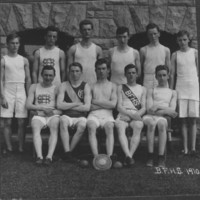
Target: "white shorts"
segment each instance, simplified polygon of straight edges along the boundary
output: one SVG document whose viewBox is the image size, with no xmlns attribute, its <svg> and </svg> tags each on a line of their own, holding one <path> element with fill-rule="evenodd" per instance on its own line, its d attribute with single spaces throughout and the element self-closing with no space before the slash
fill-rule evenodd
<svg viewBox="0 0 200 200">
<path fill-rule="evenodd" d="M 104 127 L 105 123 L 108 122 L 113 122 L 114 124 L 115 121 L 113 117 L 114 116 L 103 116 L 105 117 L 101 116 L 101 117 L 96 115 L 90 114 L 89 115 L 87 119 L 89 122 L 89 120 L 94 121 L 98 128 L 99 126 Z"/>
<path fill-rule="evenodd" d="M 45 117 L 39 116 L 35 115 L 37 116 L 33 116 L 32 121 L 37 120 L 38 120 L 42 123 L 43 123 L 44 126 L 42 127 L 44 128 L 48 127 L 48 125 L 51 119 L 56 118 L 54 117 L 59 117 L 59 115 L 54 115 L 49 117 Z"/>
<path fill-rule="evenodd" d="M 154 119 L 153 120 L 157 126 L 158 121 L 160 120 L 164 120 L 168 126 L 168 124 L 167 119 L 165 117 L 152 115 L 147 115 L 143 116 L 143 121 L 146 126 L 146 120 L 150 119 Z"/>
<path fill-rule="evenodd" d="M 13 118 L 14 116 L 17 118 L 27 118 L 26 99 L 26 97 L 25 84 L 21 83 L 6 83 L 5 86 L 4 91 L 5 97 L 8 103 L 8 109 L 6 109 L 1 106 L 0 113 L 0 117 L 5 118 Z"/>
<path fill-rule="evenodd" d="M 192 100 L 180 99 L 178 101 L 179 116 L 180 118 L 191 117 L 199 117 L 199 101 Z"/>
<path fill-rule="evenodd" d="M 75 126 L 76 126 L 77 123 L 81 121 L 85 123 L 86 125 L 87 119 L 84 117 L 73 118 L 66 115 L 63 115 L 60 117 L 64 118 L 69 121 L 69 125 L 70 127 Z"/>
</svg>

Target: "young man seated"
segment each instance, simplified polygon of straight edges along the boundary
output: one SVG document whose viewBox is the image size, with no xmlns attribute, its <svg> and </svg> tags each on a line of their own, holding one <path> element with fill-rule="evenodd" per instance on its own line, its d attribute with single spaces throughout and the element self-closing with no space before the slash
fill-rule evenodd
<svg viewBox="0 0 200 200">
<path fill-rule="evenodd" d="M 147 114 L 143 118 L 144 123 L 147 127 L 147 133 L 148 153 L 148 157 L 147 166 L 152 167 L 154 164 L 154 142 L 155 132 L 156 126 L 158 129 L 158 165 L 160 167 L 165 167 L 165 157 L 164 157 L 166 145 L 168 124 L 167 119 L 164 117 L 170 117 L 175 118 L 177 115 L 176 111 L 177 95 L 176 91 L 168 88 L 169 70 L 167 66 L 163 65 L 158 65 L 155 70 L 156 78 L 158 82 L 158 86 L 152 89 L 149 89 L 147 93 Z"/>
<path fill-rule="evenodd" d="M 33 111 L 34 115 L 32 119 L 31 124 L 33 135 L 33 141 L 35 149 L 37 155 L 36 164 L 41 165 L 44 161 L 44 164 L 48 165 L 52 163 L 52 159 L 55 149 L 57 142 L 59 123 L 59 116 L 62 112 L 56 109 L 56 105 L 57 87 L 52 84 L 55 76 L 55 70 L 53 66 L 44 66 L 41 72 L 41 74 L 43 81 L 40 83 L 32 84 L 29 90 L 27 102 L 27 109 Z M 46 127 L 49 127 L 50 131 L 48 154 L 43 162 L 42 145 L 41 130 Z"/>
<path fill-rule="evenodd" d="M 79 63 L 73 63 L 69 65 L 69 81 L 63 82 L 60 88 L 59 93 L 57 100 L 57 107 L 62 110 L 64 115 L 60 116 L 60 134 L 64 149 L 64 154 L 63 159 L 66 161 L 72 162 L 76 161 L 75 157 L 72 155 L 75 148 L 82 137 L 84 133 L 86 126 L 86 122 L 87 112 L 89 111 L 91 103 L 91 99 L 90 88 L 88 84 L 81 79 L 83 71 L 82 65 Z M 69 131 L 69 127 L 75 128 L 76 132 L 71 139 L 71 143 L 70 140 Z"/>
<path fill-rule="evenodd" d="M 107 79 L 110 70 L 108 67 L 107 61 L 104 59 L 98 59 L 95 64 L 95 69 L 97 77 L 97 82 L 93 85 L 91 90 L 92 92 L 91 110 L 88 117 L 87 125 L 89 137 L 89 141 L 93 156 L 97 156 L 99 154 L 98 149 L 97 138 L 96 136 L 97 128 L 101 127 L 105 131 L 106 137 L 106 149 L 107 155 L 111 157 L 111 159 L 114 157 L 112 157 L 114 145 L 114 137 L 113 132 L 114 124 L 114 120 L 112 112 L 116 105 L 117 101 L 116 89 L 116 85 L 111 82 Z"/>
<path fill-rule="evenodd" d="M 128 64 L 124 69 L 124 73 L 127 80 L 127 84 L 123 84 L 119 86 L 118 87 L 117 93 L 118 99 L 117 108 L 119 112 L 119 114 L 116 120 L 115 125 L 117 129 L 118 137 L 123 151 L 125 155 L 125 158 L 124 165 L 131 166 L 133 165 L 135 161 L 134 162 L 133 156 L 139 144 L 140 140 L 140 136 L 143 125 L 142 117 L 144 114 L 146 110 L 146 89 L 142 86 L 136 83 L 136 80 L 138 76 L 138 70 L 136 66 L 132 64 Z M 132 130 L 132 136 L 130 141 L 130 145 L 126 134 L 126 128 L 130 126 Z"/>
</svg>

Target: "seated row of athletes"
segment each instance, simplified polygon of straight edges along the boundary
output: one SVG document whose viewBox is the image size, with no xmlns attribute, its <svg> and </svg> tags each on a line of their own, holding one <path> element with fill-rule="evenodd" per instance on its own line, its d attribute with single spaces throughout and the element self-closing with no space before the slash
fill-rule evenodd
<svg viewBox="0 0 200 200">
<path fill-rule="evenodd" d="M 24 108 L 26 103 L 26 108 L 34 113 L 31 123 L 33 134 L 33 140 L 37 156 L 36 163 L 40 164 L 45 163 L 50 165 L 56 145 L 59 128 L 64 150 L 63 160 L 73 160 L 73 151 L 83 135 L 87 126 L 90 147 L 94 156 L 99 155 L 96 133 L 99 126 L 105 130 L 106 138 L 106 153 L 113 159 L 114 136 L 113 131 L 116 126 L 118 138 L 125 156 L 124 164 L 130 166 L 134 164 L 134 154 L 140 142 L 140 137 L 143 126 L 147 124 L 148 157 L 147 166 L 154 166 L 154 142 L 155 128 L 158 127 L 159 137 L 158 160 L 158 166 L 165 166 L 164 156 L 167 137 L 166 133 L 168 126 L 166 115 L 173 118 L 177 116 L 176 110 L 177 94 L 176 90 L 169 89 L 169 81 L 170 50 L 159 43 L 160 31 L 158 25 L 152 24 L 147 25 L 147 33 L 150 43 L 140 50 L 140 57 L 138 51 L 128 46 L 129 30 L 125 27 L 118 27 L 116 34 L 119 45 L 109 50 L 110 64 L 102 56 L 102 49 L 93 43 L 91 39 L 93 24 L 87 20 L 83 20 L 80 24 L 80 30 L 83 40 L 70 48 L 67 54 L 68 65 L 65 71 L 65 53 L 55 46 L 58 30 L 52 27 L 47 28 L 45 39 L 45 46 L 35 52 L 32 75 L 34 84 L 30 86 L 30 81 L 28 60 L 18 55 L 19 37 L 15 35 L 8 35 L 7 40 L 8 54 L 1 59 L 1 117 L 4 121 L 4 134 L 6 145 L 6 151 L 12 151 L 11 136 L 11 121 L 14 112 L 18 123 L 19 145 L 19 151 L 23 151 L 24 122 L 28 112 Z M 179 78 L 176 82 L 176 88 L 178 92 L 179 104 L 179 115 L 183 120 L 182 132 L 184 129 L 183 138 L 184 153 L 188 155 L 187 122 L 192 126 L 192 140 L 191 151 L 196 152 L 196 117 L 198 117 L 198 107 L 199 99 L 197 70 L 196 66 L 197 54 L 196 50 L 188 46 L 189 36 L 185 30 L 177 34 L 180 50 L 172 55 L 172 77 L 170 84 L 172 89 L 174 83 L 173 76 L 176 72 Z M 49 147 L 47 155 L 43 160 L 42 148 L 41 129 L 46 126 L 50 127 Z M 126 135 L 126 129 L 129 125 L 133 132 L 130 142 Z M 72 126 L 76 127 L 75 133 L 70 140 L 68 128 Z M 143 74 L 143 86 L 136 83 L 137 78 Z M 115 120 L 113 117 L 113 111 L 116 107 L 119 112 Z M 68 76 L 68 81 L 65 81 L 66 71 Z M 27 92 L 29 90 L 27 100 L 24 84 Z M 110 82 L 108 77 L 111 71 Z M 175 66 L 180 65 L 183 69 Z"/>
</svg>

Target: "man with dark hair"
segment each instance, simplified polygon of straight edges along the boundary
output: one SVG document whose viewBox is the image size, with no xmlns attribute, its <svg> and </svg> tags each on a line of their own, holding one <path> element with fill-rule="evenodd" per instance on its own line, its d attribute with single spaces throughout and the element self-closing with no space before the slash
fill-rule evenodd
<svg viewBox="0 0 200 200">
<path fill-rule="evenodd" d="M 63 111 L 63 114 L 60 119 L 60 134 L 64 149 L 64 154 L 63 159 L 66 161 L 76 161 L 73 155 L 73 151 L 82 137 L 84 133 L 86 126 L 86 122 L 87 112 L 89 111 L 91 103 L 91 98 L 90 89 L 89 85 L 85 82 L 83 82 L 81 78 L 82 74 L 82 65 L 79 63 L 73 63 L 69 65 L 69 81 L 63 82 L 60 87 L 59 94 L 57 100 L 57 107 Z M 69 128 L 75 128 L 76 131 L 72 138 L 70 143 Z"/>
<path fill-rule="evenodd" d="M 40 83 L 32 84 L 29 91 L 27 102 L 27 109 L 31 110 L 34 115 L 32 119 L 31 124 L 33 135 L 33 141 L 37 157 L 36 160 L 36 165 L 40 165 L 43 163 L 47 165 L 51 165 L 53 156 L 57 142 L 59 125 L 59 116 L 62 112 L 56 109 L 56 105 L 57 87 L 52 83 L 54 78 L 56 74 L 54 66 L 44 65 L 41 74 L 43 81 Z M 46 127 L 49 127 L 50 132 L 49 143 L 49 147 L 47 155 L 43 162 L 42 145 L 41 130 Z"/>
<path fill-rule="evenodd" d="M 159 41 L 160 33 L 159 27 L 155 24 L 151 23 L 147 25 L 146 30 L 147 36 L 149 40 L 149 44 L 145 46 L 140 49 L 140 53 L 141 67 L 142 71 L 143 85 L 147 88 L 152 88 L 158 85 L 157 80 L 155 77 L 155 67 L 159 65 L 166 65 L 169 69 L 170 65 L 170 52 L 169 48 L 165 47 L 166 46 L 161 45 Z"/>
<path fill-rule="evenodd" d="M 111 81 L 118 85 L 127 83 L 126 82 L 126 78 L 124 74 L 124 67 L 127 65 L 132 63 L 133 64 L 138 68 L 138 76 L 140 76 L 140 61 L 139 52 L 135 49 L 134 49 L 129 46 L 128 45 L 129 33 L 129 29 L 126 27 L 118 27 L 116 32 L 116 36 L 118 43 L 118 45 L 114 47 L 109 50 L 109 58 L 111 65 Z"/>
<path fill-rule="evenodd" d="M 147 133 L 148 155 L 148 160 L 146 165 L 150 167 L 154 166 L 154 142 L 155 132 L 156 126 L 158 129 L 158 138 L 159 136 L 158 142 L 159 140 L 158 149 L 158 166 L 161 167 L 165 167 L 165 160 L 164 156 L 167 138 L 167 134 L 168 122 L 166 118 L 167 117 L 171 117 L 173 118 L 177 116 L 177 114 L 175 110 L 176 108 L 177 94 L 175 90 L 173 90 L 169 89 L 168 84 L 169 74 L 169 70 L 167 66 L 163 65 L 158 65 L 155 70 L 156 74 L 156 78 L 158 81 L 158 86 L 152 89 L 149 89 L 147 93 L 147 114 L 143 118 L 144 123 L 147 127 Z"/>
<path fill-rule="evenodd" d="M 117 100 L 116 91 L 116 86 L 112 82 L 108 81 L 107 76 L 108 78 L 109 70 L 108 65 L 106 60 L 102 58 L 103 59 L 98 59 L 95 64 L 95 69 L 97 77 L 97 81 L 96 83 L 92 85 L 92 93 L 91 110 L 88 117 L 87 125 L 89 137 L 89 141 L 93 156 L 97 156 L 99 154 L 96 134 L 97 132 L 97 128 L 101 128 L 104 129 L 106 136 L 106 147 L 107 155 L 112 157 L 114 145 L 114 137 L 113 132 L 114 124 L 114 120 L 112 112 L 116 105 Z"/>
<path fill-rule="evenodd" d="M 128 64 L 124 69 L 124 73 L 127 79 L 127 84 L 123 84 L 119 86 L 118 85 L 117 96 L 118 98 L 117 109 L 119 113 L 116 120 L 115 125 L 116 126 L 119 140 L 120 143 L 125 156 L 124 164 L 128 166 L 129 167 L 133 165 L 134 161 L 133 156 L 138 146 L 140 141 L 140 137 L 143 126 L 142 117 L 144 114 L 146 110 L 146 89 L 142 86 L 136 83 L 136 80 L 138 76 L 138 71 L 136 66 L 132 64 Z M 128 139 L 126 135 L 126 128 L 128 128 L 129 126 L 132 130 L 132 136 L 130 140 L 130 142 Z"/>
<path fill-rule="evenodd" d="M 68 71 L 69 69 L 69 65 L 74 62 L 76 62 L 80 63 L 83 67 L 83 73 L 82 77 L 83 81 L 88 82 L 86 83 L 92 84 L 96 82 L 96 76 L 94 66 L 97 59 L 102 57 L 102 51 L 101 47 L 93 43 L 91 39 L 93 30 L 93 25 L 91 21 L 87 20 L 82 20 L 79 25 L 82 38 L 81 42 L 80 42 L 76 44 L 71 47 L 70 48 L 67 54 L 68 60 Z"/>
<path fill-rule="evenodd" d="M 17 119 L 17 123 L 18 127 L 17 131 L 19 140 L 19 146 L 18 148 L 19 152 L 23 152 L 23 148 L 25 136 L 25 121 L 27 117 L 27 111 L 25 107 L 26 99 L 26 93 L 27 93 L 31 83 L 30 75 L 29 64 L 27 59 L 19 55 L 18 52 L 20 44 L 20 40 L 19 36 L 15 33 L 8 35 L 6 40 L 7 44 L 8 53 L 2 57 L 1 62 L 1 80 L 0 85 L 1 83 L 0 96 L 0 104 L 1 106 L 0 111 L 0 115 L 1 119 L 4 124 L 3 129 L 3 133 L 5 138 L 6 146 L 4 153 L 12 152 L 13 148 L 11 142 L 11 133 L 12 121 L 13 115 Z"/>
<path fill-rule="evenodd" d="M 45 45 L 36 51 L 34 55 L 33 68 L 32 74 L 33 82 L 35 83 L 42 82 L 42 80 L 41 71 L 44 65 L 49 65 L 54 67 L 56 71 L 56 75 L 52 83 L 56 85 L 56 86 L 60 85 L 61 82 L 65 80 L 65 53 L 60 48 L 56 47 L 56 43 L 58 35 L 59 30 L 55 27 L 50 26 L 46 28 L 45 41 Z"/>
</svg>

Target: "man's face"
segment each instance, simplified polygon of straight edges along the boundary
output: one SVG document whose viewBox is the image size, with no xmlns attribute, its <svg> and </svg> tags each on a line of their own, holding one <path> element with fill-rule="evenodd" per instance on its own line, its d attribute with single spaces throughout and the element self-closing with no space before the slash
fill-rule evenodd
<svg viewBox="0 0 200 200">
<path fill-rule="evenodd" d="M 128 44 L 129 36 L 127 32 L 126 32 L 122 34 L 118 34 L 116 37 L 119 45 L 122 46 L 127 45 Z"/>
<path fill-rule="evenodd" d="M 158 28 L 152 28 L 154 29 L 149 29 L 147 32 L 148 40 L 149 38 L 150 43 L 154 43 L 158 41 L 159 41 L 160 33 L 157 29 Z"/>
<path fill-rule="evenodd" d="M 82 25 L 80 32 L 82 36 L 82 38 L 90 38 L 92 36 L 92 32 L 93 30 L 91 24 L 84 24 L 86 25 Z"/>
<path fill-rule="evenodd" d="M 159 85 L 163 86 L 167 84 L 169 77 L 169 75 L 167 71 L 165 70 L 161 70 L 159 71 L 158 71 L 156 75 L 156 79 L 158 80 L 158 85 Z"/>
<path fill-rule="evenodd" d="M 19 49 L 20 44 L 19 39 L 20 38 L 15 38 L 11 40 L 10 40 L 7 45 L 8 50 L 12 53 L 17 53 Z"/>
<path fill-rule="evenodd" d="M 55 31 L 48 31 L 46 36 L 45 37 L 46 45 L 50 46 L 54 46 L 57 40 L 57 32 Z"/>
<path fill-rule="evenodd" d="M 97 79 L 107 79 L 109 72 L 109 71 L 106 64 L 104 63 L 102 64 L 97 66 L 96 71 Z"/>
<path fill-rule="evenodd" d="M 54 76 L 54 71 L 52 70 L 44 70 L 42 75 L 44 84 L 49 85 L 53 82 L 55 75 Z"/>
<path fill-rule="evenodd" d="M 125 74 L 126 78 L 127 78 L 127 82 L 130 83 L 131 83 L 135 82 L 138 76 L 137 72 L 135 68 L 132 68 L 128 70 Z"/>
<path fill-rule="evenodd" d="M 82 74 L 82 73 L 81 69 L 77 66 L 72 66 L 70 69 L 70 73 L 69 71 L 71 80 L 78 81 L 80 78 Z"/>
<path fill-rule="evenodd" d="M 177 38 L 177 42 L 180 48 L 183 49 L 187 48 L 189 44 L 189 39 L 187 35 L 183 35 L 183 36 Z"/>
</svg>

